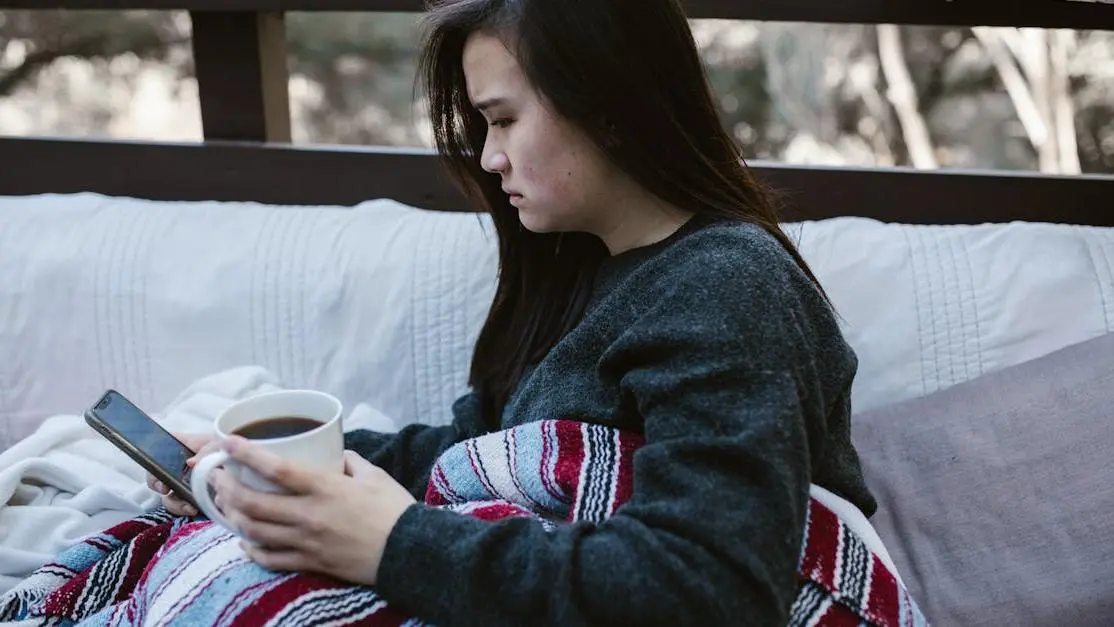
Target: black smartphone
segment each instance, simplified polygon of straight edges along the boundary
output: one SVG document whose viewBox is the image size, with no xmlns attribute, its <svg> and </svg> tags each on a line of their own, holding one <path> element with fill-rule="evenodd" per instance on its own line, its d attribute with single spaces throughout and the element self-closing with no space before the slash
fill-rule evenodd
<svg viewBox="0 0 1114 627">
<path fill-rule="evenodd" d="M 148 415 L 117 391 L 111 389 L 85 411 L 84 416 L 87 423 L 183 499 L 197 508 L 190 486 L 190 470 L 185 462 L 195 453 L 167 431 Z"/>
</svg>

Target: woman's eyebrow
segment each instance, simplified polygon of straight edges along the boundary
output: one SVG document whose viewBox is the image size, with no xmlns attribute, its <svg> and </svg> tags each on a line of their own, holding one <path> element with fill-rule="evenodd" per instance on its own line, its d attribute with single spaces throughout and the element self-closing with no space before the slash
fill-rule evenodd
<svg viewBox="0 0 1114 627">
<path fill-rule="evenodd" d="M 500 105 L 504 103 L 504 99 L 499 97 L 492 97 L 472 104 L 477 111 L 484 111 L 492 107 Z"/>
</svg>

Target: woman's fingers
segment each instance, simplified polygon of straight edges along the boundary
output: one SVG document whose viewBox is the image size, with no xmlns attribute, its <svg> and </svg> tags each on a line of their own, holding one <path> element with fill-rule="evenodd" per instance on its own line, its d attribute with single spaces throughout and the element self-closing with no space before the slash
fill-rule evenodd
<svg viewBox="0 0 1114 627">
<path fill-rule="evenodd" d="M 194 516 L 198 513 L 195 507 L 172 491 L 170 487 L 149 472 L 146 476 L 146 484 L 152 490 L 161 495 L 162 504 L 169 513 L 180 516 Z M 191 460 L 195 461 L 199 454 L 216 450 L 220 447 L 214 436 L 205 434 L 192 434 L 174 433 L 173 435 L 193 451 L 199 452 Z M 187 462 L 191 467 L 195 464 Z"/>
<path fill-rule="evenodd" d="M 149 488 L 161 495 L 161 500 L 164 507 L 173 515 L 186 516 L 192 516 L 197 514 L 197 510 L 187 501 L 181 498 L 162 482 L 150 475 L 147 477 L 147 484 Z"/>
<path fill-rule="evenodd" d="M 149 489 L 161 495 L 161 501 L 166 510 L 173 515 L 182 516 L 192 516 L 197 514 L 196 509 L 186 501 L 180 498 L 174 493 L 162 482 L 149 473 L 146 478 L 146 483 Z"/>
<path fill-rule="evenodd" d="M 200 459 L 221 449 L 221 444 L 219 440 L 212 438 L 207 441 L 197 448 L 195 455 L 187 459 L 186 462 L 187 466 L 191 468 L 195 466 Z"/>
<path fill-rule="evenodd" d="M 214 471 L 215 476 L 211 482 L 216 491 L 216 504 L 224 513 L 237 512 L 253 520 L 284 525 L 298 525 L 306 516 L 306 507 L 303 496 L 270 493 L 254 490 L 240 482 L 231 473 L 223 472 L 218 474 Z"/>
<path fill-rule="evenodd" d="M 163 497 L 163 503 L 168 512 L 175 515 L 182 516 L 196 516 L 198 512 L 196 508 L 186 501 L 171 493 Z"/>
<path fill-rule="evenodd" d="M 263 477 L 295 494 L 310 494 L 319 482 L 319 478 L 314 471 L 283 458 L 276 454 L 243 438 L 233 436 L 224 442 L 224 447 L 231 458 L 250 468 Z"/>
<path fill-rule="evenodd" d="M 345 474 L 359 481 L 373 481 L 381 478 L 387 476 L 387 473 L 360 456 L 355 451 L 349 450 L 345 450 L 343 454 L 344 458 L 344 470 Z"/>
<path fill-rule="evenodd" d="M 146 483 L 148 488 L 161 495 L 161 500 L 163 505 L 170 514 L 182 516 L 192 516 L 197 514 L 196 509 L 190 504 L 176 495 L 170 488 L 161 481 L 152 475 L 148 474 L 146 478 Z"/>
<path fill-rule="evenodd" d="M 169 492 L 168 488 L 152 474 L 148 473 L 146 477 L 146 483 L 149 489 L 164 495 Z"/>
</svg>

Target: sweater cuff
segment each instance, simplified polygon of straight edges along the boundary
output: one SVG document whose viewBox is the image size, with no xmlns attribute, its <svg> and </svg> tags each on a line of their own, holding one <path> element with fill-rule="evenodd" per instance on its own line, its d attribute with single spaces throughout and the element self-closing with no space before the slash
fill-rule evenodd
<svg viewBox="0 0 1114 627">
<path fill-rule="evenodd" d="M 423 620 L 436 623 L 452 613 L 446 591 L 453 589 L 457 577 L 453 567 L 461 564 L 453 556 L 453 545 L 457 539 L 467 536 L 484 522 L 448 510 L 438 509 L 416 502 L 408 508 L 398 520 L 388 537 L 378 571 L 376 589 L 379 595 L 390 604 Z"/>
<path fill-rule="evenodd" d="M 394 433 L 385 433 L 362 429 L 358 429 L 344 433 L 343 438 L 345 449 L 351 450 L 366 459 L 371 456 L 381 447 L 388 442 L 394 437 Z"/>
</svg>

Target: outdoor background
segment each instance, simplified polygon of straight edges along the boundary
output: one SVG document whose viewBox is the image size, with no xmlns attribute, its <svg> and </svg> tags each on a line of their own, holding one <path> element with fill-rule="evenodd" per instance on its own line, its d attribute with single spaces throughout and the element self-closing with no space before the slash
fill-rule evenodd
<svg viewBox="0 0 1114 627">
<path fill-rule="evenodd" d="M 726 120 L 749 158 L 802 163 L 987 168 L 1065 173 L 1088 172 L 1114 173 L 1114 33 L 1010 28 L 955 28 L 792 24 L 696 19 L 692 24 Z M 200 141 L 201 127 L 188 35 L 190 24 L 186 13 L 131 11 L 0 11 L 0 134 Z M 419 14 L 351 13 L 290 13 L 287 18 L 294 141 L 300 143 L 429 146 L 422 103 L 414 100 L 413 81 Z"/>
</svg>

